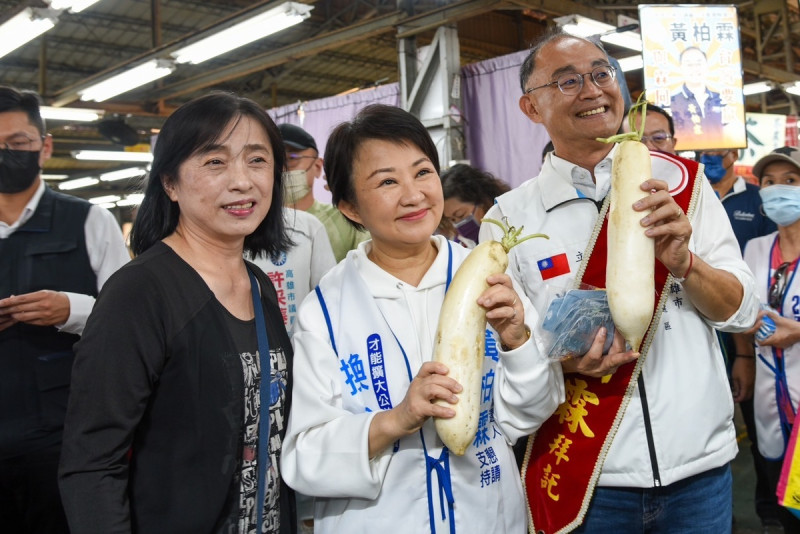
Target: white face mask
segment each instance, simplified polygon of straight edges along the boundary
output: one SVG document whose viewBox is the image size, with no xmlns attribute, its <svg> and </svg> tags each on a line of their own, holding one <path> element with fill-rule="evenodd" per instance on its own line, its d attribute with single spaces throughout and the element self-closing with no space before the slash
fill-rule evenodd
<svg viewBox="0 0 800 534">
<path fill-rule="evenodd" d="M 284 198 L 284 205 L 292 205 L 296 203 L 310 193 L 310 187 L 308 186 L 307 173 L 304 169 L 288 171 L 282 173 Z"/>
</svg>

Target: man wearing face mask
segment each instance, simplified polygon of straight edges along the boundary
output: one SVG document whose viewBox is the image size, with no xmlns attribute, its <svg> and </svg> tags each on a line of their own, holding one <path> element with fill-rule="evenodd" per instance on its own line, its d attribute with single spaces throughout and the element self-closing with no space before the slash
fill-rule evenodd
<svg viewBox="0 0 800 534">
<path fill-rule="evenodd" d="M 742 251 L 749 240 L 758 237 L 769 234 L 776 230 L 775 223 L 765 216 L 758 187 L 735 174 L 734 167 L 737 160 L 737 149 L 704 151 L 698 159 L 704 166 L 705 175 L 725 208 L 735 235 Z M 754 415 L 753 387 L 755 375 L 755 362 L 749 355 L 747 343 L 741 336 L 729 334 L 720 333 L 720 339 L 730 367 L 731 384 L 734 401 L 739 403 L 750 441 L 756 477 L 755 500 L 756 512 L 765 528 L 777 522 L 778 506 L 774 491 L 770 491 L 765 466 L 765 461 L 759 451 Z"/>
<path fill-rule="evenodd" d="M 53 152 L 53 140 L 45 131 L 37 94 L 0 86 L 0 524 L 6 532 L 68 532 L 57 486 L 57 468 L 73 357 L 72 346 L 79 338 L 100 288 L 112 273 L 130 259 L 119 226 L 109 211 L 84 201 L 52 191 L 41 178 L 41 168 Z"/>
<path fill-rule="evenodd" d="M 285 123 L 278 126 L 287 149 L 287 171 L 285 175 L 285 205 L 298 210 L 305 211 L 315 216 L 325 227 L 337 262 L 341 261 L 346 255 L 348 251 L 354 249 L 360 242 L 369 238 L 369 232 L 356 230 L 335 206 L 317 201 L 313 195 L 314 180 L 322 175 L 323 161 L 320 157 L 314 138 L 302 128 L 292 124 Z"/>
</svg>

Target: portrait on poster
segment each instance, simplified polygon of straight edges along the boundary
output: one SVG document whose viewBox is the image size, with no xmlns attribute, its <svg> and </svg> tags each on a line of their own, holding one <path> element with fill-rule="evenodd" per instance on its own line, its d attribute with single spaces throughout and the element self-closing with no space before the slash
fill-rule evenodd
<svg viewBox="0 0 800 534">
<path fill-rule="evenodd" d="M 675 123 L 676 149 L 680 151 L 705 149 L 742 148 L 746 146 L 744 95 L 742 91 L 742 66 L 737 13 L 735 6 L 681 5 L 662 5 L 639 5 L 640 24 L 643 44 L 644 82 L 648 100 L 668 110 Z"/>
</svg>

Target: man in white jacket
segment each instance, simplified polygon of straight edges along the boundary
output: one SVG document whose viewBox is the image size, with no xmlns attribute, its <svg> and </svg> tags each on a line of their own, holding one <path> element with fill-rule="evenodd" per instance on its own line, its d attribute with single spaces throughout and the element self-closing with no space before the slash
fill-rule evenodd
<svg viewBox="0 0 800 534">
<path fill-rule="evenodd" d="M 656 531 L 691 532 L 731 532 L 731 479 L 729 463 L 737 452 L 730 391 L 714 328 L 741 332 L 753 324 L 758 308 L 752 276 L 743 261 L 726 215 L 697 164 L 671 155 L 652 153 L 654 178 L 641 186 L 653 193 L 633 206 L 641 215 L 642 230 L 655 241 L 657 305 L 638 362 L 621 367 L 613 376 L 595 381 L 578 375 L 566 375 L 567 401 L 534 437 L 523 475 L 534 529 L 547 531 L 612 532 Z M 551 292 L 577 286 L 580 281 L 605 288 L 605 217 L 613 157 L 618 146 L 597 141 L 617 133 L 625 112 L 616 74 L 600 44 L 562 33 L 551 33 L 535 46 L 521 68 L 521 110 L 534 122 L 545 125 L 554 145 L 538 177 L 502 196 L 486 216 L 497 220 L 507 215 L 509 224 L 549 235 L 550 240 L 531 239 L 511 251 L 510 270 L 542 315 Z M 481 228 L 481 240 L 498 237 L 492 224 Z"/>
</svg>

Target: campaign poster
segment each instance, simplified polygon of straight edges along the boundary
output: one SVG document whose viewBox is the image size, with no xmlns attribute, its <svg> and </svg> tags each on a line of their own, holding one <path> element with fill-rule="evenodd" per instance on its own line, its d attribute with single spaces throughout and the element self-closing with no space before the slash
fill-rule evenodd
<svg viewBox="0 0 800 534">
<path fill-rule="evenodd" d="M 742 65 L 737 13 L 734 5 L 665 5 L 639 5 L 639 14 L 643 46 L 644 82 L 647 99 L 669 111 L 675 124 L 676 151 L 709 149 L 742 148 L 747 146 L 744 99 L 742 88 Z"/>
</svg>

